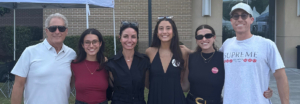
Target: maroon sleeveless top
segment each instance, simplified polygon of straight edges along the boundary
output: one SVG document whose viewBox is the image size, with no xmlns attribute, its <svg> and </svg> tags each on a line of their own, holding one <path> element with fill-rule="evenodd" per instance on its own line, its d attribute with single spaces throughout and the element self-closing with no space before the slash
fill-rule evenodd
<svg viewBox="0 0 300 104">
<path fill-rule="evenodd" d="M 77 100 L 91 104 L 104 102 L 106 99 L 106 90 L 108 87 L 108 74 L 106 70 L 105 69 L 99 70 L 101 71 L 96 71 L 99 67 L 99 63 L 96 61 L 89 61 L 85 60 L 79 63 L 73 63 L 71 64 L 71 68 L 73 72 L 75 80 L 76 96 L 76 100 Z"/>
</svg>

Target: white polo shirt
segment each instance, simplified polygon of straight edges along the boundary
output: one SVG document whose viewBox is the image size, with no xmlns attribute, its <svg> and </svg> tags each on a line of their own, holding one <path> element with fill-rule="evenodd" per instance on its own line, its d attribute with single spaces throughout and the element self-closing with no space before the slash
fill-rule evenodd
<svg viewBox="0 0 300 104">
<path fill-rule="evenodd" d="M 43 42 L 26 48 L 11 72 L 13 74 L 26 78 L 24 93 L 24 104 L 68 104 L 68 100 L 70 93 L 70 82 L 72 73 L 70 67 L 71 61 L 75 59 L 76 55 L 75 51 L 64 44 L 58 55 L 54 47 L 52 47 L 48 42 L 46 38 Z"/>
</svg>

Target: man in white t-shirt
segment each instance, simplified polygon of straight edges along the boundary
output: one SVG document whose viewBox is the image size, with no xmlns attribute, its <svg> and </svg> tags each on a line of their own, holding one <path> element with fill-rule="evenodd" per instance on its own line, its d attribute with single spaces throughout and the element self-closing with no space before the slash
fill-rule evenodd
<svg viewBox="0 0 300 104">
<path fill-rule="evenodd" d="M 224 52 L 225 79 L 224 88 L 224 104 L 271 104 L 271 101 L 263 96 L 263 94 L 268 88 L 271 73 L 276 79 L 279 94 L 282 104 L 289 104 L 289 89 L 287 77 L 285 71 L 285 67 L 282 59 L 277 48 L 275 43 L 268 39 L 256 35 L 252 35 L 250 31 L 250 25 L 253 23 L 254 19 L 252 16 L 252 11 L 251 7 L 247 4 L 243 3 L 239 3 L 232 7 L 230 14 L 231 16 L 230 22 L 231 21 L 232 26 L 237 36 L 226 40 L 223 44 L 220 50 Z"/>
<path fill-rule="evenodd" d="M 67 46 L 63 44 L 63 42 L 68 32 L 67 28 L 68 24 L 66 17 L 58 13 L 49 15 L 45 22 L 45 30 L 47 37 L 43 42 L 32 46 L 27 47 L 23 52 L 21 56 L 11 72 L 11 73 L 15 75 L 15 80 L 13 88 L 11 100 L 11 104 L 21 104 L 23 96 L 24 94 L 24 104 L 68 104 L 68 100 L 70 93 L 70 82 L 72 73 L 70 69 L 70 64 L 73 59 L 75 59 L 76 55 L 75 51 Z"/>
</svg>

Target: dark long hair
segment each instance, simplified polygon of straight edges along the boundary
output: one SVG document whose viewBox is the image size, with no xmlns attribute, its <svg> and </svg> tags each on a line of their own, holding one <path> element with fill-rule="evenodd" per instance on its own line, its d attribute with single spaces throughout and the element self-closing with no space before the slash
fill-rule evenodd
<svg viewBox="0 0 300 104">
<path fill-rule="evenodd" d="M 93 28 L 91 28 L 86 30 L 81 34 L 81 35 L 80 39 L 78 43 L 78 49 L 77 56 L 75 61 L 72 62 L 75 63 L 79 63 L 86 59 L 86 54 L 87 54 L 82 46 L 84 44 L 84 40 L 85 36 L 89 34 L 93 34 L 97 36 L 99 40 L 99 42 L 102 42 L 102 44 L 98 52 L 97 53 L 96 57 L 97 61 L 100 65 L 99 64 L 99 69 L 96 70 L 98 71 L 103 69 L 102 66 L 104 66 L 105 60 L 104 52 L 105 46 L 105 41 L 104 43 L 103 38 L 100 32 L 97 30 Z"/>
<path fill-rule="evenodd" d="M 202 25 L 201 25 L 197 28 L 195 32 L 195 36 L 197 36 L 197 32 L 202 29 L 207 29 L 211 30 L 212 34 L 214 34 L 214 37 L 216 35 L 214 30 L 210 25 L 204 24 Z M 196 51 L 197 52 L 201 52 L 202 50 L 203 49 L 199 46 L 197 46 Z M 217 52 L 217 48 L 215 44 L 216 43 L 213 43 L 213 47 Z"/>
<path fill-rule="evenodd" d="M 123 25 L 120 27 L 120 31 L 119 34 L 121 38 L 122 33 L 125 29 L 130 28 L 134 29 L 137 33 L 137 40 L 139 37 L 139 31 L 137 26 L 130 24 L 126 24 L 128 25 Z"/>
<path fill-rule="evenodd" d="M 157 35 L 158 33 L 158 28 L 159 24 L 163 21 L 167 21 L 171 24 L 173 33 L 173 36 L 171 40 L 170 49 L 173 54 L 173 56 L 176 61 L 176 63 L 180 62 L 180 66 L 182 70 L 184 66 L 184 61 L 183 59 L 181 50 L 179 46 L 180 45 L 179 42 L 178 31 L 175 23 L 172 19 L 168 19 L 164 18 L 165 19 L 160 19 L 157 23 L 154 30 L 153 39 L 151 46 L 152 47 L 154 47 L 159 48 L 161 45 L 161 41 L 158 37 Z"/>
</svg>

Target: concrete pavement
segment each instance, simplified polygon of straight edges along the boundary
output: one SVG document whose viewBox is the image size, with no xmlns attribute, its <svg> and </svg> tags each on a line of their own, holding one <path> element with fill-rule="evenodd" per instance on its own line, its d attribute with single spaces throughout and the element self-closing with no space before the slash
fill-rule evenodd
<svg viewBox="0 0 300 104">
<path fill-rule="evenodd" d="M 289 86 L 290 95 L 289 96 L 290 100 L 290 104 L 300 104 L 300 69 L 292 68 L 286 68 L 286 73 L 288 78 Z M 273 91 L 273 96 L 271 98 L 272 103 L 275 104 L 281 104 L 281 103 L 277 87 L 276 81 L 273 75 L 271 75 L 270 79 L 270 83 L 269 85 L 270 87 Z"/>
</svg>

